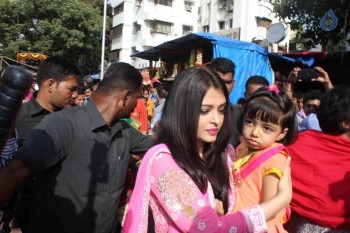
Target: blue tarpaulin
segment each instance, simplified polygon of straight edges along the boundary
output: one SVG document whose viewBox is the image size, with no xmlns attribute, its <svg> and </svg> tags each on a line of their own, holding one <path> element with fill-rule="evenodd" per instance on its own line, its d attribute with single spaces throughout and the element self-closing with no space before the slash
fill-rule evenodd
<svg viewBox="0 0 350 233">
<path fill-rule="evenodd" d="M 234 88 L 230 95 L 230 100 L 232 103 L 236 103 L 238 99 L 244 96 L 246 80 L 251 76 L 258 75 L 265 77 L 271 84 L 273 81 L 273 72 L 270 65 L 267 52 L 266 50 L 254 43 L 235 40 L 214 34 L 210 33 L 195 33 L 170 41 L 166 42 L 148 50 L 133 54 L 132 56 L 150 60 L 171 60 L 175 61 L 187 59 L 190 57 L 191 50 L 200 46 L 204 47 L 211 46 L 213 58 L 224 57 L 228 58 L 234 62 L 236 66 L 235 73 L 235 80 L 236 80 Z"/>
<path fill-rule="evenodd" d="M 270 66 L 267 52 L 261 47 L 254 43 L 247 42 L 236 40 L 234 40 L 214 34 L 206 33 L 198 33 L 196 34 L 211 41 L 213 45 L 213 58 L 224 57 L 228 58 L 234 62 L 236 66 L 235 73 L 235 85 L 230 95 L 230 102 L 236 103 L 238 99 L 244 96 L 245 88 L 245 83 L 249 77 L 255 75 L 259 75 L 264 77 L 270 82 L 268 83 L 273 83 L 273 72 Z"/>
</svg>

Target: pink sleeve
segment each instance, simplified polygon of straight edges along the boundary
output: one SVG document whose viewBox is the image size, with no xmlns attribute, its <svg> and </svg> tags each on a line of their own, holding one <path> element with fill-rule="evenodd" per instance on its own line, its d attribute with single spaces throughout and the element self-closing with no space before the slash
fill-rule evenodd
<svg viewBox="0 0 350 233">
<path fill-rule="evenodd" d="M 244 232 L 266 232 L 266 225 L 263 212 L 259 206 L 253 207 L 240 212 L 219 217 L 215 210 L 214 196 L 210 184 L 206 193 L 202 194 L 190 177 L 177 165 L 169 154 L 163 154 L 153 161 L 153 165 L 151 171 L 151 206 L 156 228 L 160 229 L 169 225 L 172 228 L 174 228 L 181 232 Z"/>
<path fill-rule="evenodd" d="M 229 167 L 233 165 L 233 163 L 236 159 L 236 157 L 235 148 L 230 144 L 228 144 L 226 148 L 226 154 L 228 157 L 228 165 Z"/>
</svg>

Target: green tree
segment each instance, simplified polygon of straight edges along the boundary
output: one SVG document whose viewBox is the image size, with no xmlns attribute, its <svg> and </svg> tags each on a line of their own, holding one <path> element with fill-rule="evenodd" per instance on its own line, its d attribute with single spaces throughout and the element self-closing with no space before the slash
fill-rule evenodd
<svg viewBox="0 0 350 233">
<path fill-rule="evenodd" d="M 324 49 L 332 52 L 344 50 L 346 43 L 347 34 L 350 32 L 350 0 L 275 0 L 274 9 L 278 16 L 285 20 L 290 20 L 291 29 L 297 31 L 297 42 L 305 47 L 305 49 L 310 49 L 321 43 Z M 338 19 L 338 25 L 333 31 L 324 31 L 320 26 L 320 21 L 323 16 L 331 9 L 332 9 Z"/>
<path fill-rule="evenodd" d="M 3 55 L 14 58 L 17 52 L 30 52 L 41 53 L 49 56 L 56 55 L 64 56 L 81 65 L 96 66 L 100 63 L 101 57 L 103 1 L 91 0 L 0 0 L 0 42 L 3 46 Z M 109 16 L 106 31 L 109 31 L 111 20 Z M 110 48 L 106 45 L 106 57 L 108 56 Z M 110 34 L 106 33 L 107 37 Z"/>
</svg>

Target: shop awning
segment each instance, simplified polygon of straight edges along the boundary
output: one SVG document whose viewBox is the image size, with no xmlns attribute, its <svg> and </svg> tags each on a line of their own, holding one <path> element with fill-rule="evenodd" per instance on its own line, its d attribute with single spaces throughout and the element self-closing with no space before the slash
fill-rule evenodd
<svg viewBox="0 0 350 233">
<path fill-rule="evenodd" d="M 210 41 L 198 35 L 194 34 L 190 34 L 185 36 L 166 42 L 147 50 L 136 53 L 131 55 L 131 57 L 136 57 L 148 60 L 156 61 L 160 60 L 167 61 L 177 61 L 181 60 L 184 61 L 189 59 L 192 49 L 199 47 L 203 48 L 203 50 L 208 49 L 212 50 L 212 45 Z"/>
<path fill-rule="evenodd" d="M 177 39 L 166 42 L 147 50 L 133 54 L 131 56 L 153 61 L 157 61 L 161 60 L 166 62 L 169 61 L 173 62 L 184 61 L 188 61 L 192 50 L 199 48 L 203 51 L 202 63 L 210 62 L 213 58 L 222 57 L 228 58 L 236 64 L 235 75 L 235 80 L 236 80 L 234 88 L 230 95 L 230 99 L 232 103 L 236 103 L 239 98 L 243 97 L 245 90 L 245 81 L 251 76 L 256 75 L 260 75 L 266 78 L 271 84 L 273 81 L 273 75 L 271 67 L 269 63 L 267 51 L 255 43 L 240 41 L 210 33 L 196 33 L 194 34 L 190 34 Z"/>
</svg>

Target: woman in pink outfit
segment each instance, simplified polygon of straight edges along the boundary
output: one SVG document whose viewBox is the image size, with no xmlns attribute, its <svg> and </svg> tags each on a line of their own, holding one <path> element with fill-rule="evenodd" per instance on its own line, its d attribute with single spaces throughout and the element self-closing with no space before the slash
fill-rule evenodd
<svg viewBox="0 0 350 233">
<path fill-rule="evenodd" d="M 270 219 L 291 200 L 290 165 L 289 159 L 284 171 L 286 175 L 280 180 L 278 193 L 269 200 L 261 204 L 247 208 L 236 213 L 227 214 L 233 209 L 235 194 L 231 168 L 234 157 L 234 150 L 228 143 L 230 134 L 229 129 L 228 108 L 229 104 L 228 93 L 224 83 L 218 76 L 206 67 L 188 69 L 179 74 L 174 83 L 166 101 L 159 133 L 156 140 L 158 144 L 147 152 L 141 164 L 123 229 L 123 232 L 148 232 L 149 214 L 152 213 L 155 232 L 265 232 L 267 228 L 266 221 Z"/>
</svg>

